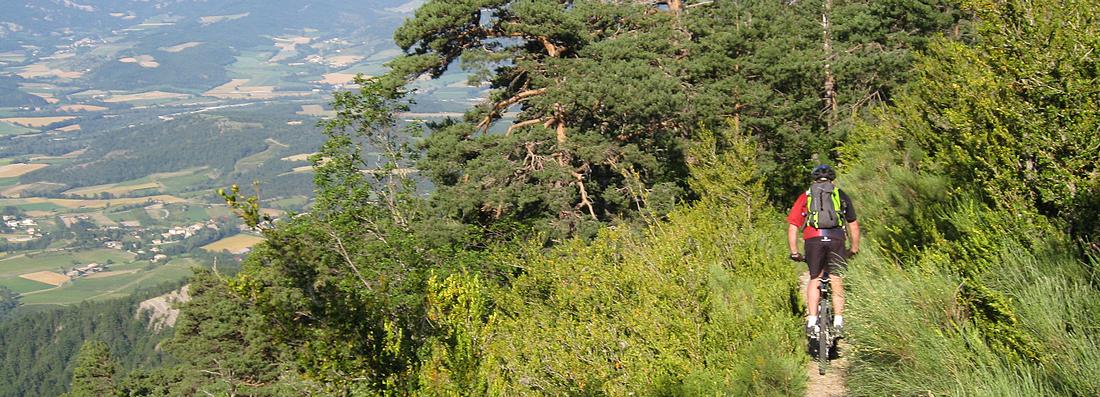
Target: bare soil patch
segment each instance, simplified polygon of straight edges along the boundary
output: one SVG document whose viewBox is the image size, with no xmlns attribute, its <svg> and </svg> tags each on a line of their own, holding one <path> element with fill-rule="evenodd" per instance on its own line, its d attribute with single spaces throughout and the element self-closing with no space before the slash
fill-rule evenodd
<svg viewBox="0 0 1100 397">
<path fill-rule="evenodd" d="M 0 178 L 18 177 L 33 171 L 50 166 L 47 164 L 37 164 L 17 163 L 15 164 L 11 164 L 0 166 Z"/>
<path fill-rule="evenodd" d="M 155 58 L 149 55 L 140 55 L 132 57 L 126 57 L 119 59 L 119 62 L 126 63 L 136 63 L 140 66 L 146 68 L 155 68 L 161 65 L 157 62 L 156 62 Z"/>
<path fill-rule="evenodd" d="M 298 154 L 282 158 L 281 160 L 293 162 L 308 161 L 308 158 L 316 153 L 304 153 L 302 154 Z"/>
<path fill-rule="evenodd" d="M 222 99 L 269 99 L 283 97 L 307 96 L 311 93 L 305 92 L 275 92 L 276 86 L 245 86 L 251 80 L 247 79 L 232 79 L 231 81 L 208 91 L 203 94 L 207 96 Z"/>
<path fill-rule="evenodd" d="M 168 47 L 163 47 L 159 49 L 166 52 L 174 53 L 178 53 L 190 48 L 196 47 L 205 43 L 201 42 L 187 42 Z"/>
<path fill-rule="evenodd" d="M 251 14 L 247 12 L 246 13 L 227 15 L 203 16 L 199 18 L 199 22 L 204 25 L 208 25 L 216 23 L 230 21 L 243 18 L 248 16 Z"/>
<path fill-rule="evenodd" d="M 45 271 L 25 274 L 18 276 L 21 278 L 46 284 L 57 286 L 64 284 L 70 280 L 67 276 L 53 272 Z"/>
<path fill-rule="evenodd" d="M 29 79 L 45 77 L 53 77 L 61 79 L 76 79 L 83 76 L 83 72 L 67 71 L 52 68 L 50 65 L 40 63 L 24 67 L 21 72 L 16 74 L 22 77 Z"/>
<path fill-rule="evenodd" d="M 293 168 L 291 173 L 299 174 L 300 173 L 306 173 L 313 172 L 314 170 L 312 165 L 308 165 L 306 166 L 302 166 Z"/>
<path fill-rule="evenodd" d="M 354 81 L 356 74 L 350 73 L 328 73 L 322 75 L 322 79 L 315 82 L 331 85 L 342 85 L 350 83 Z M 368 78 L 371 76 L 364 76 Z"/>
<path fill-rule="evenodd" d="M 309 44 L 312 40 L 310 37 L 300 36 L 294 36 L 290 37 L 278 37 L 272 38 L 275 42 L 274 46 L 279 49 L 279 52 L 267 61 L 273 63 L 292 58 L 298 54 L 297 46 Z"/>
<path fill-rule="evenodd" d="M 366 58 L 359 55 L 339 55 L 337 56 L 326 57 L 325 61 L 332 67 L 345 67 L 350 66 Z"/>
<path fill-rule="evenodd" d="M 64 126 L 66 127 L 57 128 L 56 131 L 67 132 L 72 132 L 79 131 L 83 128 L 78 124 L 73 124 L 75 125 Z"/>
<path fill-rule="evenodd" d="M 244 234 L 238 234 L 233 236 L 223 239 L 207 245 L 202 248 L 208 251 L 213 252 L 229 251 L 231 253 L 244 253 L 251 249 L 251 247 L 263 241 L 264 238 L 256 236 Z"/>
<path fill-rule="evenodd" d="M 42 127 L 55 123 L 74 119 L 77 117 L 69 116 L 53 116 L 51 117 L 24 117 L 4 118 L 0 119 L 0 122 L 6 122 L 27 127 L 35 128 Z"/>
</svg>

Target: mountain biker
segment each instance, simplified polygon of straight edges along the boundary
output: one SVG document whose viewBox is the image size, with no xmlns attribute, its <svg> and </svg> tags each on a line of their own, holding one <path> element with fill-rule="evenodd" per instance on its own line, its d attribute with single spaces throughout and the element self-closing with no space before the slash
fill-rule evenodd
<svg viewBox="0 0 1100 397">
<path fill-rule="evenodd" d="M 810 188 L 796 200 L 788 215 L 788 240 L 791 260 L 807 262 L 810 277 L 806 299 L 808 308 L 807 333 L 813 336 L 817 331 L 817 307 L 820 296 L 819 283 L 826 267 L 834 269 L 845 264 L 848 258 L 858 253 L 860 242 L 860 231 L 855 209 L 847 195 L 833 183 L 836 177 L 836 171 L 828 165 L 819 165 L 812 170 L 811 175 L 812 184 Z M 841 276 L 832 271 L 831 284 L 833 291 L 834 325 L 839 332 L 843 326 L 843 317 L 844 293 Z M 800 229 L 803 235 L 805 256 L 799 253 L 797 239 Z M 846 234 L 851 236 L 850 250 L 845 248 Z"/>
</svg>

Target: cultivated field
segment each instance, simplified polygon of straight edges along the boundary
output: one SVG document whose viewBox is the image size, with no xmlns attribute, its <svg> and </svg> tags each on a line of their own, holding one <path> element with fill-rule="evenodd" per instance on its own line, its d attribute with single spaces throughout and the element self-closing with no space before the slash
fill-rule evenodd
<svg viewBox="0 0 1100 397">
<path fill-rule="evenodd" d="M 60 102 L 60 100 L 54 97 L 55 96 L 51 93 L 40 93 L 30 92 L 30 94 L 37 96 L 43 99 L 49 104 L 55 104 Z"/>
<path fill-rule="evenodd" d="M 208 25 L 216 23 L 230 21 L 243 18 L 248 16 L 251 14 L 247 12 L 246 13 L 227 15 L 203 16 L 199 18 L 200 23 L 204 25 Z"/>
<path fill-rule="evenodd" d="M 292 37 L 277 37 L 273 38 L 275 47 L 279 49 L 279 52 L 267 61 L 270 62 L 277 62 L 292 58 L 298 55 L 297 48 L 298 45 L 302 45 L 309 44 L 313 40 L 309 37 L 301 36 L 294 36 Z"/>
<path fill-rule="evenodd" d="M 0 178 L 18 177 L 33 171 L 50 166 L 47 164 L 35 164 L 17 163 L 15 164 L 11 164 L 0 166 Z"/>
<path fill-rule="evenodd" d="M 13 124 L 12 123 L 0 122 L 0 135 L 18 135 L 37 132 L 39 131 L 34 129 Z"/>
<path fill-rule="evenodd" d="M 264 238 L 256 236 L 244 234 L 239 234 L 219 240 L 201 248 L 211 252 L 216 252 L 227 251 L 231 253 L 241 253 L 245 252 L 255 245 L 263 241 Z"/>
<path fill-rule="evenodd" d="M 312 93 L 307 92 L 275 91 L 276 86 L 245 86 L 251 79 L 232 79 L 231 81 L 220 86 L 214 88 L 204 93 L 205 97 L 206 96 L 222 99 L 268 99 L 284 97 L 308 96 Z"/>
<path fill-rule="evenodd" d="M 20 275 L 19 277 L 25 279 L 51 285 L 59 286 L 69 281 L 69 277 L 55 272 L 47 271 L 41 271 L 39 272 L 29 273 Z"/>
<path fill-rule="evenodd" d="M 96 112 L 108 110 L 108 108 L 100 106 L 91 105 L 75 104 L 71 104 L 69 105 L 63 105 L 59 106 L 57 110 L 63 112 Z"/>
<path fill-rule="evenodd" d="M 0 207 L 7 206 L 23 206 L 37 204 L 52 204 L 59 207 L 71 209 L 86 208 L 103 208 L 109 205 L 112 206 L 136 204 L 141 204 L 151 201 L 167 203 L 183 203 L 188 201 L 178 197 L 167 195 L 154 195 L 156 196 L 129 198 L 120 198 L 104 200 L 98 200 L 90 199 L 86 200 L 76 199 L 58 199 L 35 197 L 30 198 L 8 199 L 0 199 Z"/>
<path fill-rule="evenodd" d="M 62 79 L 76 79 L 83 76 L 83 72 L 67 71 L 52 68 L 49 64 L 39 63 L 23 67 L 21 72 L 16 74 L 24 78 L 31 79 L 45 77 L 54 77 Z"/>
<path fill-rule="evenodd" d="M 202 42 L 187 42 L 168 47 L 163 47 L 159 49 L 166 52 L 174 53 L 178 53 L 190 48 L 196 47 L 204 43 Z"/>
<path fill-rule="evenodd" d="M 352 83 L 357 74 L 351 73 L 328 73 L 322 75 L 322 79 L 315 82 L 324 84 L 335 85 L 340 85 Z M 371 76 L 364 76 L 368 78 Z"/>
<path fill-rule="evenodd" d="M 106 278 L 136 273 L 140 271 L 140 269 L 130 269 L 132 270 L 118 271 L 111 271 L 96 273 L 83 277 L 86 279 L 93 279 Z"/>
<path fill-rule="evenodd" d="M 140 55 L 132 57 L 126 57 L 119 59 L 119 62 L 126 63 L 135 63 L 142 67 L 147 68 L 155 68 L 161 65 L 157 62 L 156 62 L 155 58 L 150 55 Z"/>
<path fill-rule="evenodd" d="M 72 125 L 71 125 L 55 129 L 56 131 L 65 132 L 71 132 L 80 131 L 82 127 L 78 124 L 74 124 Z"/>
<path fill-rule="evenodd" d="M 150 91 L 141 93 L 113 95 L 103 100 L 104 102 L 113 103 L 117 103 L 150 100 L 175 99 L 186 98 L 190 96 L 186 94 L 158 91 Z"/>
<path fill-rule="evenodd" d="M 71 159 L 77 157 L 86 152 L 86 149 L 81 149 L 59 156 L 39 156 L 30 158 L 31 161 L 58 160 Z"/>
<path fill-rule="evenodd" d="M 325 62 L 330 66 L 340 68 L 350 66 L 366 58 L 358 55 L 339 55 L 337 56 L 331 56 L 325 58 Z"/>
<path fill-rule="evenodd" d="M 38 192 L 46 190 L 50 190 L 65 186 L 65 185 L 56 183 L 46 182 L 36 182 L 28 184 L 21 184 L 5 188 L 0 192 L 0 196 L 5 197 L 23 197 L 25 192 L 30 192 L 33 196 L 33 192 Z"/>
<path fill-rule="evenodd" d="M 84 187 L 68 190 L 64 194 L 74 195 L 87 197 L 92 196 L 96 196 L 102 193 L 108 193 L 118 197 L 135 191 L 149 189 L 158 189 L 163 187 L 160 183 L 154 182 L 148 182 L 137 184 L 128 185 L 110 184 Z"/>
<path fill-rule="evenodd" d="M 302 115 L 318 117 L 331 117 L 335 115 L 335 111 L 330 110 L 326 110 L 320 105 L 302 105 L 300 111 L 296 112 L 297 114 Z"/>
<path fill-rule="evenodd" d="M 57 305 L 74 304 L 87 300 L 97 300 L 124 297 L 140 287 L 181 280 L 192 275 L 192 268 L 198 264 L 192 260 L 184 258 L 175 260 L 147 271 L 141 264 L 114 266 L 118 268 L 127 268 L 106 276 L 78 278 L 69 283 L 59 287 L 25 293 L 21 297 L 21 302 L 25 305 Z"/>
<path fill-rule="evenodd" d="M 69 116 L 55 116 L 51 117 L 17 117 L 0 119 L 0 122 L 6 122 L 27 127 L 36 128 L 46 126 L 55 123 L 74 119 L 77 117 Z"/>
<path fill-rule="evenodd" d="M 308 161 L 308 158 L 316 153 L 301 153 L 303 154 L 298 154 L 286 157 L 281 158 L 280 160 L 293 162 Z"/>
</svg>

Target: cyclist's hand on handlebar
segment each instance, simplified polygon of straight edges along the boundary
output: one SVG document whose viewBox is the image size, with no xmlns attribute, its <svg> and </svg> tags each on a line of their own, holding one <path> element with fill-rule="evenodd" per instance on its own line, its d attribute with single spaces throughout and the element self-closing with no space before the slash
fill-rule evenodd
<svg viewBox="0 0 1100 397">
<path fill-rule="evenodd" d="M 790 258 L 792 261 L 799 262 L 805 262 L 805 257 L 800 253 L 796 252 L 790 254 Z"/>
</svg>

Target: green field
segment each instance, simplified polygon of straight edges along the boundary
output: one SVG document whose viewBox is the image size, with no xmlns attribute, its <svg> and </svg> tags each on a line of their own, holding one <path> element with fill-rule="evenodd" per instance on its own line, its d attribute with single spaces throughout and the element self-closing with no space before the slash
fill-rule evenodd
<svg viewBox="0 0 1100 397">
<path fill-rule="evenodd" d="M 133 273 L 116 275 L 111 277 L 90 279 L 86 278 L 78 279 L 66 285 L 45 291 L 24 295 L 20 298 L 24 305 L 58 305 L 73 304 L 88 300 L 95 300 L 125 297 L 138 288 L 169 282 L 182 280 L 192 275 L 192 268 L 198 265 L 194 260 L 187 258 L 181 258 L 149 270 L 143 269 Z M 124 268 L 120 265 L 117 269 Z"/>
<path fill-rule="evenodd" d="M 0 122 L 0 136 L 11 135 L 18 135 L 31 133 L 38 132 L 38 130 L 33 129 L 5 122 Z"/>
<path fill-rule="evenodd" d="M 12 276 L 39 271 L 55 271 L 59 269 L 72 267 L 74 261 L 82 264 L 93 263 L 104 263 L 108 260 L 118 263 L 123 263 L 133 261 L 133 254 L 123 251 L 107 249 L 98 249 L 89 251 L 71 252 L 31 253 L 20 255 L 14 255 L 0 260 L 0 277 Z"/>
<path fill-rule="evenodd" d="M 292 209 L 301 208 L 309 202 L 309 198 L 304 196 L 294 196 L 292 197 L 282 198 L 268 202 L 267 205 L 274 208 L 281 209 Z"/>
<path fill-rule="evenodd" d="M 188 187 L 208 181 L 211 179 L 205 174 L 199 173 L 201 174 L 191 174 L 178 176 L 164 179 L 159 181 L 165 186 L 165 190 L 170 193 L 173 193 L 181 191 Z"/>
<path fill-rule="evenodd" d="M 210 216 L 203 206 L 195 205 L 187 205 L 186 207 L 180 206 L 178 212 L 174 211 L 173 214 L 180 217 L 181 219 L 193 222 L 202 222 L 210 219 Z"/>
<path fill-rule="evenodd" d="M 18 208 L 24 211 L 50 211 L 65 210 L 65 208 L 52 203 L 45 202 L 41 203 L 35 203 L 13 204 L 11 206 Z"/>
<path fill-rule="evenodd" d="M 0 286 L 4 286 L 15 292 L 20 294 L 52 288 L 54 286 L 17 277 L 12 277 L 0 276 Z"/>
</svg>

